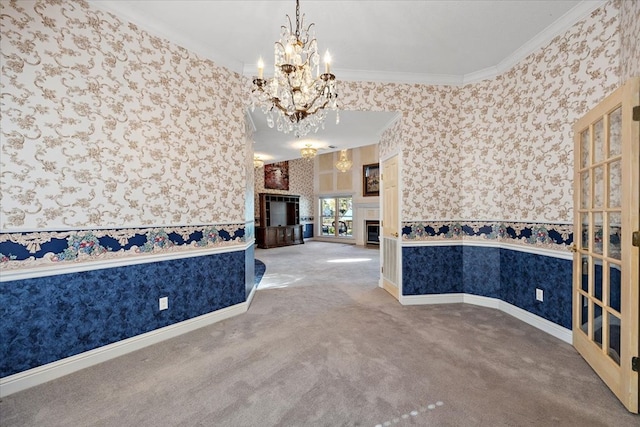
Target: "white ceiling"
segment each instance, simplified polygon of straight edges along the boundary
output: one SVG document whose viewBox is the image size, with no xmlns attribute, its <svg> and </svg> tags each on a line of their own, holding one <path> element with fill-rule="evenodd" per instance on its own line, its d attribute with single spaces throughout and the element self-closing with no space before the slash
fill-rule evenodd
<svg viewBox="0 0 640 427">
<path fill-rule="evenodd" d="M 320 52 L 329 49 L 333 60 L 332 69 L 339 80 L 385 81 L 433 84 L 462 84 L 492 77 L 507 69 L 602 4 L 605 0 L 494 0 L 394 1 L 372 0 L 300 0 L 300 12 L 306 15 L 305 23 L 314 23 Z M 295 21 L 295 1 L 257 0 L 199 0 L 92 0 L 91 3 L 136 24 L 154 34 L 161 36 L 233 70 L 248 76 L 256 75 L 256 61 L 261 55 L 265 60 L 267 77 L 274 43 L 279 37 L 280 26 L 286 23 L 287 13 Z M 393 119 L 392 113 L 372 113 L 342 112 L 339 126 L 334 125 L 335 113 L 329 112 L 326 130 L 314 135 L 318 147 L 328 151 L 377 143 L 376 138 Z M 257 109 L 251 116 L 256 124 L 255 148 L 266 160 L 280 161 L 299 157 L 298 147 L 306 145 L 301 141 L 268 128 L 261 112 Z"/>
</svg>

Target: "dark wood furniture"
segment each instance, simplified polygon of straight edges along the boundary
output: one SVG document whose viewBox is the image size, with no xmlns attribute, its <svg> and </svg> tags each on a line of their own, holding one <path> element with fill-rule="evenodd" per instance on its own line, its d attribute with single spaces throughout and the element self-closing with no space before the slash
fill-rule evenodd
<svg viewBox="0 0 640 427">
<path fill-rule="evenodd" d="M 260 220 L 259 225 L 256 229 L 257 245 L 261 248 L 268 248 L 299 244 L 303 244 L 303 227 L 300 223 L 300 215 L 299 202 L 300 196 L 294 195 L 271 194 L 267 193 L 260 193 L 259 197 L 260 213 Z"/>
</svg>

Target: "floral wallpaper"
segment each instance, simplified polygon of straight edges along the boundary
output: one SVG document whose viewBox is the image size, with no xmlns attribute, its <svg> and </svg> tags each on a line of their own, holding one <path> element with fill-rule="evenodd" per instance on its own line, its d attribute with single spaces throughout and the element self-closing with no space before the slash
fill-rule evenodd
<svg viewBox="0 0 640 427">
<path fill-rule="evenodd" d="M 640 1 L 623 0 L 621 3 L 620 18 L 620 37 L 621 41 L 620 64 L 620 84 L 622 84 L 632 77 L 640 76 Z"/>
<path fill-rule="evenodd" d="M 403 120 L 398 119 L 388 128 L 381 135 L 379 142 L 379 154 L 378 159 L 383 159 L 397 152 L 401 152 L 402 146 L 402 142 L 401 137 Z"/>
<path fill-rule="evenodd" d="M 244 222 L 246 169 L 242 88 L 240 76 L 165 40 L 158 38 L 108 13 L 95 9 L 83 1 L 59 0 L 30 2 L 4 1 L 0 3 L 1 43 L 1 135 L 0 144 L 2 176 L 1 187 L 0 229 L 8 231 L 221 223 Z"/>
<path fill-rule="evenodd" d="M 263 193 L 300 195 L 300 215 L 302 223 L 312 222 L 314 217 L 314 189 L 313 185 L 314 181 L 314 162 L 303 159 L 289 160 L 289 191 L 268 189 L 264 189 L 264 168 L 255 169 L 255 202 L 255 215 L 256 221 L 259 217 L 259 194 Z"/>
<path fill-rule="evenodd" d="M 566 33 L 556 37 L 545 47 L 529 56 L 499 78 L 462 87 L 459 96 L 462 102 L 459 124 L 460 137 L 463 142 L 461 171 L 464 184 L 461 211 L 461 218 L 513 219 L 528 221 L 571 222 L 573 202 L 573 123 L 617 87 L 619 81 L 617 73 L 619 49 L 617 5 L 610 4 L 595 11 L 590 18 L 577 23 Z"/>
</svg>

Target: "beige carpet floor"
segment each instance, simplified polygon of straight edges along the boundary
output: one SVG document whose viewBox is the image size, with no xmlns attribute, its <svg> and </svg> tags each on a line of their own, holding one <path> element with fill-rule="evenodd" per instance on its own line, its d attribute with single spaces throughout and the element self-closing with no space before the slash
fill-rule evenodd
<svg viewBox="0 0 640 427">
<path fill-rule="evenodd" d="M 640 417 L 629 414 L 571 346 L 498 310 L 462 304 L 419 306 L 402 306 L 378 286 L 379 253 L 377 249 L 311 241 L 299 246 L 256 251 L 256 257 L 266 263 L 266 271 L 248 313 L 195 331 L 7 397 L 0 402 L 0 426 L 470 426 L 640 426 Z"/>
</svg>

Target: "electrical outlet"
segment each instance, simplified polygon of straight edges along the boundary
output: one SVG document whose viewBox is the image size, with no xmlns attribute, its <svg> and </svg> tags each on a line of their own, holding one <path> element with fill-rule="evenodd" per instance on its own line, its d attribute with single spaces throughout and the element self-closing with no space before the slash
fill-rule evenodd
<svg viewBox="0 0 640 427">
<path fill-rule="evenodd" d="M 542 302 L 544 301 L 544 292 L 542 289 L 536 288 L 536 300 Z"/>
<path fill-rule="evenodd" d="M 163 297 L 159 298 L 159 310 L 164 310 L 168 309 L 168 297 Z"/>
</svg>

